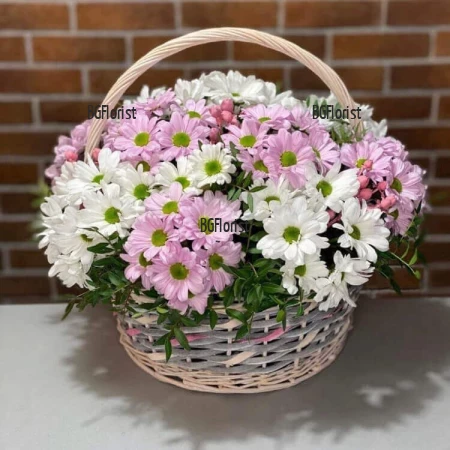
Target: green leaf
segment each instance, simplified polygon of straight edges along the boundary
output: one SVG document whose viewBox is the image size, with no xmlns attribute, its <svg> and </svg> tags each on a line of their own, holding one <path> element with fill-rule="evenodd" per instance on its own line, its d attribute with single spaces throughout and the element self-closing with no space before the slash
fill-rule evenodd
<svg viewBox="0 0 450 450">
<path fill-rule="evenodd" d="M 210 322 L 210 326 L 212 330 L 214 329 L 216 325 L 218 320 L 218 316 L 215 310 L 213 309 L 211 309 L 209 313 Z"/>
<path fill-rule="evenodd" d="M 244 315 L 241 311 L 236 310 L 234 309 L 228 308 L 227 307 L 226 312 L 228 316 L 237 320 L 243 323 L 246 323 L 246 319 Z"/>
<path fill-rule="evenodd" d="M 235 340 L 239 340 L 246 336 L 249 332 L 249 329 L 247 324 L 243 324 L 238 330 L 235 337 Z"/>
<path fill-rule="evenodd" d="M 253 196 L 249 193 L 247 197 L 247 201 L 248 207 L 251 212 L 253 212 L 254 205 L 253 200 Z"/>
<path fill-rule="evenodd" d="M 236 191 L 230 199 L 230 201 L 234 201 L 238 199 L 240 196 L 242 191 L 239 189 L 236 190 Z"/>
<path fill-rule="evenodd" d="M 252 193 L 258 192 L 267 188 L 267 186 L 257 186 L 253 188 L 248 191 Z"/>
<path fill-rule="evenodd" d="M 286 311 L 284 309 L 280 309 L 277 314 L 276 319 L 277 322 L 281 322 L 285 319 L 286 315 Z"/>
<path fill-rule="evenodd" d="M 103 254 L 109 253 L 113 251 L 113 249 L 111 249 L 108 243 L 100 243 L 98 244 L 87 248 L 87 250 L 94 253 Z"/>
<path fill-rule="evenodd" d="M 169 361 L 172 354 L 172 345 L 170 339 L 171 338 L 169 338 L 165 340 L 165 348 L 166 362 L 168 362 Z"/>
<path fill-rule="evenodd" d="M 194 327 L 198 325 L 196 321 L 188 317 L 184 316 L 180 316 L 180 319 L 183 324 L 184 325 L 188 327 Z"/>
<path fill-rule="evenodd" d="M 231 188 L 233 189 L 230 189 L 227 195 L 227 199 L 230 200 L 233 196 L 236 191 L 236 188 Z"/>
<path fill-rule="evenodd" d="M 412 266 L 417 262 L 418 256 L 418 249 L 416 248 L 414 253 L 410 261 L 409 260 L 409 265 Z"/>
<path fill-rule="evenodd" d="M 297 311 L 296 316 L 297 317 L 303 316 L 304 312 L 304 309 L 303 304 L 300 304 Z"/>
<path fill-rule="evenodd" d="M 188 341 L 186 336 L 183 331 L 179 328 L 175 327 L 174 330 L 175 337 L 182 347 L 186 350 L 190 350 L 189 342 Z"/>
<path fill-rule="evenodd" d="M 286 294 L 286 290 L 281 286 L 273 283 L 264 283 L 262 284 L 264 292 L 270 294 L 275 294 L 277 293 L 282 294 Z"/>
</svg>

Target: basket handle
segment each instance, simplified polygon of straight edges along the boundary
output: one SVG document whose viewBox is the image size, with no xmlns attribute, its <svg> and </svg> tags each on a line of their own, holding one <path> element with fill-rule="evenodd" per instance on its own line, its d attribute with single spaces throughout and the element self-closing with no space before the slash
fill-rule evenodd
<svg viewBox="0 0 450 450">
<path fill-rule="evenodd" d="M 160 61 L 185 49 L 202 44 L 220 41 L 239 41 L 257 44 L 280 52 L 302 63 L 320 78 L 327 86 L 343 107 L 355 108 L 355 103 L 341 79 L 334 70 L 314 55 L 291 42 L 282 38 L 265 32 L 244 28 L 223 27 L 207 29 L 193 32 L 166 42 L 152 50 L 137 61 L 123 73 L 109 91 L 102 103 L 111 109 L 115 107 L 124 93 L 140 75 Z M 98 144 L 107 119 L 98 119 L 94 118 L 88 136 L 86 148 L 86 155 L 90 154 Z M 351 124 L 355 129 L 359 123 L 359 119 L 350 119 Z"/>
</svg>

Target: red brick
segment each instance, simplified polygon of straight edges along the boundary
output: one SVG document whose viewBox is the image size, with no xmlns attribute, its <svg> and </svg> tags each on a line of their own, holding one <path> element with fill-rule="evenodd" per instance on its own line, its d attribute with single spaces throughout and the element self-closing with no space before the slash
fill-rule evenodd
<svg viewBox="0 0 450 450">
<path fill-rule="evenodd" d="M 293 0 L 286 3 L 285 8 L 285 27 L 334 27 L 353 26 L 376 25 L 380 24 L 380 12 L 381 14 L 380 2 L 376 1 L 357 2 L 353 1 L 329 1 L 323 0 L 319 2 L 305 1 L 297 1 Z"/>
<path fill-rule="evenodd" d="M 46 132 L 40 133 L 34 133 L 18 132 L 16 133 L 0 133 L 0 154 L 17 155 L 43 155 L 48 154 L 49 156 L 57 142 L 58 133 L 50 133 Z"/>
<path fill-rule="evenodd" d="M 390 129 L 389 134 L 403 142 L 409 149 L 450 149 L 450 128 L 440 127 L 434 128 L 408 128 L 396 129 L 394 128 Z"/>
<path fill-rule="evenodd" d="M 182 77 L 184 71 L 177 69 L 170 69 L 164 70 L 152 69 L 143 74 L 130 88 L 127 92 L 127 94 L 137 94 L 145 83 L 146 84 L 153 88 L 161 86 L 172 86 L 178 78 Z M 92 70 L 89 75 L 90 81 L 90 88 L 92 93 L 102 94 L 107 93 L 123 72 L 120 70 L 100 70 Z"/>
<path fill-rule="evenodd" d="M 25 56 L 24 43 L 23 38 L 19 37 L 6 37 L 4 38 L 0 38 L 0 61 L 21 61 L 25 60 Z"/>
<path fill-rule="evenodd" d="M 256 44 L 251 44 L 240 42 L 234 42 L 234 59 L 237 60 L 251 61 L 272 60 L 290 60 L 292 59 L 282 53 L 264 47 Z M 283 36 L 283 37 L 319 57 L 323 57 L 325 50 L 325 40 L 324 36 Z"/>
<path fill-rule="evenodd" d="M 449 270 L 444 268 L 431 268 L 430 271 L 429 283 L 431 288 L 445 288 L 450 287 L 450 283 Z"/>
<path fill-rule="evenodd" d="M 227 58 L 227 50 L 225 42 L 217 42 L 208 44 L 200 45 L 184 50 L 165 60 L 168 61 L 185 62 L 196 61 L 200 61 L 223 60 Z M 133 44 L 134 50 L 134 60 L 138 59 L 146 54 L 151 50 L 171 39 L 170 37 L 164 36 L 153 36 L 151 37 L 136 37 Z"/>
<path fill-rule="evenodd" d="M 38 178 L 37 170 L 37 166 L 34 164 L 25 163 L 27 164 L 3 163 L 0 166 L 0 178 L 3 184 L 27 184 L 36 183 Z"/>
<path fill-rule="evenodd" d="M 59 70 L 37 69 L 6 69 L 0 71 L 0 92 L 5 93 L 76 93 L 81 92 L 81 76 L 79 70 Z"/>
<path fill-rule="evenodd" d="M 27 102 L 0 102 L 0 123 L 6 124 L 25 123 L 29 123 L 32 121 L 31 104 Z"/>
<path fill-rule="evenodd" d="M 440 32 L 437 34 L 436 41 L 436 55 L 439 56 L 446 56 L 450 55 L 450 32 Z"/>
<path fill-rule="evenodd" d="M 66 5 L 62 4 L 53 4 L 49 3 L 43 4 L 25 4 L 12 3 L 8 4 L 0 4 L 0 29 L 67 29 L 69 26 L 68 10 Z"/>
<path fill-rule="evenodd" d="M 439 177 L 449 178 L 450 176 L 450 157 L 440 157 L 437 159 L 436 166 L 436 176 Z"/>
<path fill-rule="evenodd" d="M 434 1 L 436 0 L 427 0 L 425 3 L 423 0 L 395 1 L 396 0 L 388 2 L 388 24 L 393 25 L 447 25 L 450 21 L 450 3 L 446 0 Z"/>
<path fill-rule="evenodd" d="M 255 28 L 272 27 L 276 26 L 277 16 L 277 4 L 274 2 L 258 2 L 234 1 L 218 2 L 208 1 L 200 4 L 196 2 L 182 2 L 182 22 L 185 27 L 197 27 L 201 28 L 229 26 Z"/>
<path fill-rule="evenodd" d="M 425 242 L 420 248 L 420 250 L 425 257 L 427 265 L 436 262 L 441 262 L 450 261 L 450 242 Z"/>
<path fill-rule="evenodd" d="M 415 154 L 410 154 L 409 157 L 410 162 L 414 164 L 419 165 L 422 169 L 427 170 L 431 169 L 430 168 L 430 159 L 426 157 L 420 157 L 413 155 Z"/>
<path fill-rule="evenodd" d="M 367 67 L 349 67 L 336 69 L 336 72 L 340 75 L 348 89 L 361 90 L 381 90 L 383 82 L 383 67 L 377 67 L 369 66 Z M 291 82 L 291 88 L 305 90 L 322 90 L 327 88 L 320 79 L 308 69 L 304 68 L 292 69 Z"/>
<path fill-rule="evenodd" d="M 430 186 L 427 191 L 428 199 L 432 206 L 436 207 L 445 206 L 450 206 L 450 186 Z"/>
<path fill-rule="evenodd" d="M 374 120 L 380 120 L 384 118 L 389 119 L 422 119 L 430 117 L 431 103 L 431 97 L 417 97 L 413 96 L 403 97 L 391 97 L 369 96 L 357 96 L 355 99 L 358 103 L 371 105 L 374 109 Z"/>
<path fill-rule="evenodd" d="M 101 101 L 96 101 L 92 100 L 90 101 L 41 101 L 41 118 L 43 122 L 53 122 L 76 123 L 80 123 L 87 119 L 88 115 L 88 107 L 91 105 L 95 106 L 101 103 Z"/>
<path fill-rule="evenodd" d="M 12 296 L 10 297 L 38 296 L 42 296 L 50 294 L 50 285 L 48 277 L 25 277 L 16 276 L 14 277 L 0 277 L 0 296 L 5 297 Z"/>
<path fill-rule="evenodd" d="M 36 195 L 32 193 L 5 193 L 0 195 L 0 204 L 2 212 L 8 214 L 12 214 L 31 213 L 37 210 L 33 207 L 33 203 L 36 199 Z"/>
<path fill-rule="evenodd" d="M 443 96 L 440 98 L 439 107 L 439 118 L 444 119 L 449 119 L 450 117 L 450 96 Z"/>
<path fill-rule="evenodd" d="M 450 229 L 450 215 L 438 214 L 428 214 L 424 223 L 424 228 L 428 233 L 433 234 L 447 234 Z"/>
<path fill-rule="evenodd" d="M 10 222 L 0 222 L 0 242 L 18 242 L 31 241 L 33 236 L 33 232 L 29 223 L 25 222 L 16 222 L 18 223 Z"/>
<path fill-rule="evenodd" d="M 37 250 L 10 250 L 10 260 L 12 268 L 33 268 L 48 267 L 49 264 L 45 255 L 43 251 Z"/>
<path fill-rule="evenodd" d="M 396 67 L 392 67 L 392 75 L 391 84 L 392 88 L 419 88 L 423 89 L 442 88 L 450 88 L 450 64 L 435 65 L 427 64 L 425 65 L 402 66 Z"/>
<path fill-rule="evenodd" d="M 395 280 L 400 286 L 402 290 L 415 289 L 419 289 L 421 286 L 421 281 L 417 279 L 406 270 L 403 268 L 394 268 L 395 276 Z M 389 282 L 387 279 L 377 272 L 376 271 L 367 284 L 367 288 L 372 289 L 390 289 L 391 287 Z M 418 269 L 421 273 L 422 273 L 422 270 Z"/>
<path fill-rule="evenodd" d="M 78 25 L 80 29 L 101 29 L 114 30 L 141 29 L 145 30 L 159 28 L 159 29 L 172 28 L 174 25 L 174 8 L 171 2 L 151 3 L 130 3 L 103 3 L 81 4 L 77 4 Z M 197 12 L 200 9 L 196 8 Z"/>
<path fill-rule="evenodd" d="M 34 57 L 36 61 L 62 61 L 66 62 L 91 61 L 109 62 L 114 61 L 123 61 L 125 57 L 125 44 L 123 38 L 99 38 L 77 37 L 35 37 L 33 41 Z"/>
<path fill-rule="evenodd" d="M 408 34 L 402 33 L 388 34 L 374 33 L 357 35 L 352 34 L 344 35 L 335 35 L 333 42 L 333 55 L 335 59 L 368 58 L 385 58 L 408 57 L 422 57 L 428 55 L 429 45 L 429 35 L 424 33 L 416 34 Z"/>
</svg>

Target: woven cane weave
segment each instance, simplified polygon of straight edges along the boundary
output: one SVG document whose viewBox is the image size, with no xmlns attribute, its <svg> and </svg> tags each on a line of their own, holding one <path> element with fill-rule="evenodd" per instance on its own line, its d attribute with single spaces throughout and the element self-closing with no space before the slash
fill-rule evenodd
<svg viewBox="0 0 450 450">
<path fill-rule="evenodd" d="M 297 308 L 287 309 L 287 322 L 285 331 L 275 319 L 278 309 L 273 308 L 254 315 L 251 334 L 242 340 L 234 341 L 237 329 L 241 325 L 239 321 L 228 318 L 223 310 L 216 309 L 219 319 L 214 331 L 207 325 L 183 329 L 189 341 L 191 350 L 187 351 L 180 346 L 176 340 L 172 340 L 173 352 L 170 361 L 166 364 L 164 347 L 152 345 L 155 341 L 168 331 L 156 323 L 158 315 L 149 313 L 137 319 L 119 314 L 117 319 L 121 342 L 128 354 L 137 365 L 158 379 L 187 389 L 206 392 L 235 393 L 264 392 L 281 389 L 297 384 L 319 372 L 329 365 L 341 351 L 350 328 L 353 308 L 345 303 L 327 311 L 319 311 L 317 303 L 311 302 L 307 306 L 303 315 L 296 318 Z M 357 290 L 352 297 L 357 297 Z"/>
</svg>

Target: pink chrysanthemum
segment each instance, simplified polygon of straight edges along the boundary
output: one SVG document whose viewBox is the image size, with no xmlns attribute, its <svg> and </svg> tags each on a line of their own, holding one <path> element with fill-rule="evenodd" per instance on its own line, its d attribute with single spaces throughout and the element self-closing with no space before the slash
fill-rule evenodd
<svg viewBox="0 0 450 450">
<path fill-rule="evenodd" d="M 182 226 L 180 229 L 180 238 L 193 240 L 192 247 L 195 251 L 199 250 L 202 246 L 209 246 L 217 242 L 225 242 L 230 240 L 239 231 L 236 226 L 232 230 L 224 231 L 224 223 L 233 223 L 241 216 L 240 203 L 238 200 L 232 202 L 228 201 L 224 195 L 219 192 L 214 194 L 210 191 L 206 191 L 203 197 L 197 197 L 193 198 L 188 202 L 183 202 L 180 207 L 180 211 L 183 218 Z M 206 228 L 209 223 L 215 225 L 213 230 Z"/>
<path fill-rule="evenodd" d="M 145 289 L 149 289 L 153 286 L 151 281 L 152 275 L 152 263 L 146 259 L 142 253 L 132 256 L 128 254 L 121 254 L 121 258 L 129 264 L 125 270 L 125 277 L 129 280 L 134 283 L 140 278 L 143 286 Z"/>
<path fill-rule="evenodd" d="M 201 314 L 204 313 L 208 302 L 208 298 L 210 294 L 210 289 L 208 285 L 204 291 L 199 294 L 194 295 L 193 293 L 189 294 L 187 301 L 180 301 L 176 299 L 168 301 L 168 306 L 175 309 L 179 310 L 183 315 L 187 311 L 188 307 L 190 307 Z"/>
<path fill-rule="evenodd" d="M 202 99 L 202 100 L 197 101 L 190 99 L 185 102 L 184 105 L 177 105 L 172 107 L 173 111 L 179 111 L 182 115 L 186 114 L 192 119 L 198 119 L 202 125 L 216 127 L 217 125 L 216 120 L 211 114 L 210 107 L 206 105 L 206 100 Z"/>
<path fill-rule="evenodd" d="M 188 249 L 178 244 L 174 244 L 170 249 L 165 249 L 160 253 L 158 258 L 154 260 L 152 269 L 153 275 L 152 280 L 157 291 L 167 299 L 172 301 L 177 300 L 181 302 L 188 302 L 190 293 L 196 295 L 204 292 L 205 288 L 204 280 L 206 279 L 207 271 L 199 262 L 196 254 Z"/>
<path fill-rule="evenodd" d="M 319 130 L 326 131 L 326 129 L 322 126 L 318 120 L 313 118 L 309 110 L 305 108 L 300 106 L 295 106 L 291 111 L 290 121 L 293 127 L 301 131 L 305 131 L 309 132 L 313 130 Z"/>
<path fill-rule="evenodd" d="M 252 154 L 256 154 L 265 142 L 267 138 L 267 132 L 269 129 L 266 124 L 262 124 L 256 120 L 248 119 L 244 119 L 240 127 L 235 125 L 230 125 L 228 128 L 228 133 L 222 135 L 222 139 L 226 145 L 230 145 L 232 143 L 240 150 L 245 150 Z"/>
<path fill-rule="evenodd" d="M 171 106 L 175 104 L 175 94 L 171 88 L 159 94 L 154 97 L 150 97 L 143 101 L 138 101 L 133 103 L 132 106 L 139 112 L 143 112 L 150 117 L 152 114 L 159 117 L 163 115 L 168 112 Z"/>
<path fill-rule="evenodd" d="M 191 154 L 193 150 L 198 148 L 198 141 L 204 142 L 209 134 L 209 128 L 201 125 L 199 119 L 194 118 L 190 118 L 188 114 L 183 116 L 178 112 L 174 112 L 169 122 L 163 122 L 161 125 L 161 130 L 158 136 L 159 142 L 162 148 L 162 153 L 161 158 L 167 161 L 175 159 L 181 156 L 187 156 Z"/>
<path fill-rule="evenodd" d="M 319 165 L 324 167 L 328 170 L 338 161 L 339 157 L 339 148 L 337 144 L 332 140 L 328 132 L 316 128 L 311 130 L 309 136 L 309 144 L 312 148 L 315 155 L 319 163 Z"/>
<path fill-rule="evenodd" d="M 252 119 L 264 124 L 269 127 L 277 130 L 283 128 L 289 129 L 291 125 L 288 119 L 290 118 L 291 112 L 287 109 L 280 105 L 267 106 L 260 104 L 247 108 L 242 109 L 241 113 L 241 117 L 245 119 L 245 118 Z"/>
<path fill-rule="evenodd" d="M 207 268 L 209 272 L 209 278 L 213 286 L 217 292 L 221 292 L 226 286 L 230 285 L 233 279 L 233 276 L 226 272 L 220 265 L 223 264 L 233 267 L 237 266 L 241 258 L 241 251 L 242 247 L 241 243 L 229 242 L 223 243 L 214 243 L 209 246 L 207 250 L 200 250 L 199 253 L 201 259 L 205 260 Z"/>
<path fill-rule="evenodd" d="M 133 229 L 127 241 L 124 246 L 125 251 L 132 256 L 143 254 L 146 260 L 150 261 L 172 242 L 178 241 L 178 232 L 174 227 L 173 221 L 169 219 L 156 217 L 150 212 L 138 217 L 133 225 Z"/>
<path fill-rule="evenodd" d="M 370 142 L 364 140 L 351 144 L 344 144 L 341 149 L 341 161 L 343 165 L 349 168 L 356 168 L 360 170 L 360 174 L 366 176 L 374 181 L 381 181 L 389 172 L 389 165 L 391 157 L 384 153 L 384 149 L 375 142 Z"/>
<path fill-rule="evenodd" d="M 267 152 L 263 150 L 258 154 L 252 155 L 248 152 L 244 150 L 237 153 L 237 157 L 238 161 L 242 162 L 242 169 L 247 173 L 252 173 L 252 179 L 264 179 L 268 177 L 268 169 L 263 161 L 263 155 Z"/>
<path fill-rule="evenodd" d="M 392 230 L 393 233 L 399 235 L 404 235 L 410 225 L 413 218 L 414 206 L 412 201 L 407 199 L 403 199 L 405 200 L 398 201 L 392 209 L 390 210 L 385 219 L 387 227 Z"/>
<path fill-rule="evenodd" d="M 153 192 L 151 196 L 145 200 L 144 204 L 147 211 L 151 212 L 154 216 L 162 218 L 171 218 L 177 226 L 181 219 L 180 212 L 180 208 L 183 201 L 188 198 L 190 194 L 185 193 L 181 184 L 177 182 L 173 182 L 168 189 L 163 192 Z"/>
<path fill-rule="evenodd" d="M 424 198 L 425 192 L 425 188 L 422 182 L 422 170 L 416 166 L 407 161 L 402 161 L 398 159 L 393 159 L 390 164 L 390 167 L 387 179 L 388 185 L 386 189 L 386 194 L 392 194 L 400 201 L 408 199 L 417 204 Z"/>
<path fill-rule="evenodd" d="M 118 129 L 118 136 L 112 141 L 113 150 L 117 150 L 121 152 L 121 160 L 135 161 L 142 159 L 142 155 L 146 153 L 153 153 L 159 151 L 160 147 L 156 139 L 156 135 L 158 131 L 158 118 L 154 117 L 150 119 L 145 115 L 141 113 L 136 116 L 136 119 L 129 119 L 122 121 Z"/>
<path fill-rule="evenodd" d="M 379 146 L 383 148 L 385 155 L 397 158 L 403 161 L 407 159 L 408 153 L 405 149 L 405 146 L 399 141 L 391 137 L 384 137 L 376 141 Z"/>
<path fill-rule="evenodd" d="M 294 188 L 300 188 L 304 186 L 305 180 L 305 175 L 304 171 L 308 161 L 314 161 L 315 157 L 314 153 L 308 141 L 308 136 L 299 131 L 289 132 L 282 128 L 276 135 L 270 135 L 268 142 L 268 150 L 263 156 L 263 160 L 269 171 L 269 177 L 277 180 L 281 175 L 285 175 L 287 179 Z"/>
</svg>

